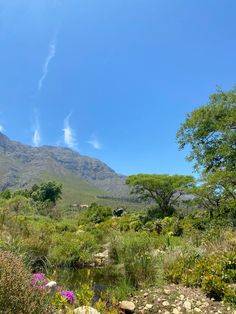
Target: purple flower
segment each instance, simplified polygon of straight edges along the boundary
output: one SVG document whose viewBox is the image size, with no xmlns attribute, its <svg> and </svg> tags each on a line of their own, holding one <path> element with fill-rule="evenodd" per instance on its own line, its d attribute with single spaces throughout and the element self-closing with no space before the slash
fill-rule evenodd
<svg viewBox="0 0 236 314">
<path fill-rule="evenodd" d="M 75 302 L 75 295 L 73 291 L 62 291 L 61 294 L 64 298 L 66 298 L 67 301 L 72 304 Z"/>
<path fill-rule="evenodd" d="M 35 273 L 37 274 L 33 274 L 33 283 L 35 284 L 40 282 L 44 279 L 45 275 L 44 273 Z"/>
</svg>

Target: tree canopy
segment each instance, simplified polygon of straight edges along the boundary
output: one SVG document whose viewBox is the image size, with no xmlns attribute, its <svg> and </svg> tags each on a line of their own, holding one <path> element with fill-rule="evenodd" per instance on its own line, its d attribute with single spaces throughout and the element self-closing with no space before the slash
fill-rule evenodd
<svg viewBox="0 0 236 314">
<path fill-rule="evenodd" d="M 32 187 L 29 193 L 30 193 L 30 196 L 36 201 L 44 202 L 49 201 L 55 204 L 57 200 L 61 198 L 62 192 L 62 185 L 54 181 L 47 181 L 49 182 L 44 182 L 39 185 L 36 184 L 32 186 Z"/>
<path fill-rule="evenodd" d="M 173 211 L 173 207 L 182 194 L 187 192 L 190 187 L 191 189 L 194 185 L 194 178 L 191 176 L 176 175 L 158 174 L 138 174 L 127 177 L 126 183 L 131 187 L 131 193 L 138 195 L 139 198 L 143 200 L 150 200 L 155 201 L 158 205 L 160 210 L 164 216 L 170 215 Z"/>
<path fill-rule="evenodd" d="M 179 144 L 179 148 L 183 149 L 186 145 L 190 145 L 191 151 L 188 160 L 195 161 L 195 169 L 201 169 L 213 172 L 218 170 L 235 171 L 236 169 L 236 86 L 235 88 L 227 92 L 220 90 L 210 96 L 208 104 L 197 109 L 188 114 L 187 118 L 178 131 L 177 136 Z"/>
</svg>

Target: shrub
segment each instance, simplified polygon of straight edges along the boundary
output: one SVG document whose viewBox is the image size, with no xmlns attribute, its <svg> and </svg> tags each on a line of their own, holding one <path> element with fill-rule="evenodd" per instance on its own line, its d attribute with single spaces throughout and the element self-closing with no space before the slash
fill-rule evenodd
<svg viewBox="0 0 236 314">
<path fill-rule="evenodd" d="M 205 292 L 208 297 L 218 300 L 226 299 L 232 303 L 236 303 L 236 298 L 233 298 L 233 293 L 230 284 L 236 282 L 236 251 L 234 250 L 230 252 L 220 252 L 208 255 L 207 256 L 187 255 L 179 257 L 176 261 L 174 261 L 170 268 L 166 270 L 166 279 L 175 283 L 182 283 L 188 286 L 200 287 Z"/>
<path fill-rule="evenodd" d="M 80 217 L 79 218 L 79 223 L 85 224 L 89 222 L 91 222 L 95 224 L 98 224 L 107 220 L 111 217 L 112 217 L 112 208 L 110 207 L 101 206 L 94 203 L 95 204 L 91 204 L 91 205 L 88 209 L 81 213 Z"/>
<path fill-rule="evenodd" d="M 48 257 L 51 263 L 58 266 L 74 266 L 85 263 L 90 262 L 93 254 L 97 251 L 98 247 L 96 240 L 93 235 L 87 232 L 77 234 L 69 232 L 65 232 L 59 235 L 57 234 L 53 236 L 52 242 Z"/>
<path fill-rule="evenodd" d="M 134 287 L 138 287 L 147 283 L 155 282 L 157 273 L 157 263 L 156 259 L 152 256 L 151 252 L 153 248 L 152 238 L 145 232 L 138 232 L 130 231 L 124 234 L 118 234 L 113 240 L 111 247 L 113 256 L 117 261 L 119 263 L 123 264 L 126 278 Z"/>
<path fill-rule="evenodd" d="M 0 313 L 8 314 L 16 314 L 20 313 L 29 314 L 47 314 L 54 313 L 48 297 L 45 292 L 41 289 L 37 289 L 32 287 L 32 277 L 29 271 L 25 267 L 21 259 L 17 257 L 11 253 L 2 251 L 0 255 Z"/>
</svg>

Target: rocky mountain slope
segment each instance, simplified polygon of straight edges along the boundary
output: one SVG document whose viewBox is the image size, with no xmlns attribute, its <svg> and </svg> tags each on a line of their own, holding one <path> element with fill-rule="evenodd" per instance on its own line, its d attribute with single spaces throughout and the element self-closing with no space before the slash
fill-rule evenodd
<svg viewBox="0 0 236 314">
<path fill-rule="evenodd" d="M 48 179 L 56 179 L 65 184 L 65 189 L 69 190 L 73 187 L 76 196 L 76 189 L 78 194 L 84 193 L 96 195 L 127 196 L 128 190 L 125 184 L 125 177 L 118 174 L 104 163 L 98 160 L 80 154 L 68 148 L 60 147 L 44 146 L 36 148 L 13 141 L 0 132 L 0 189 L 11 188 L 22 188 L 31 185 L 39 180 Z"/>
</svg>

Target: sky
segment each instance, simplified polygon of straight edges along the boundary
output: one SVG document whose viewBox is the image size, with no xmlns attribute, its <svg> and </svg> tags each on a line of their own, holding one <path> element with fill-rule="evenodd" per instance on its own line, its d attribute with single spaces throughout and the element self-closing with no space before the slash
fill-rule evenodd
<svg viewBox="0 0 236 314">
<path fill-rule="evenodd" d="M 188 151 L 179 152 L 176 138 L 176 132 L 185 119 L 187 113 L 198 107 L 207 103 L 209 95 L 215 91 L 217 85 L 228 91 L 236 84 L 236 17 L 236 0 L 71 0 L 0 0 L 0 130 L 12 139 L 34 146 L 48 145 L 67 146 L 83 154 L 102 160 L 119 173 L 126 174 L 145 173 L 192 174 L 192 165 L 185 160 Z"/>
</svg>

